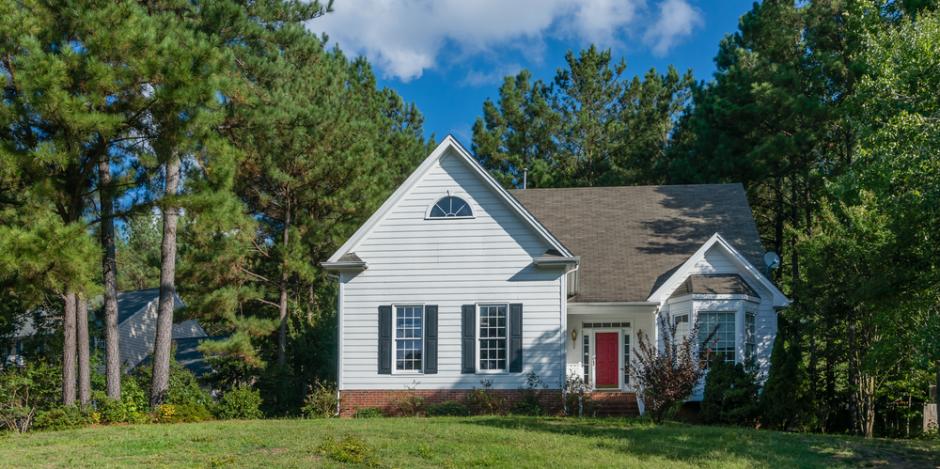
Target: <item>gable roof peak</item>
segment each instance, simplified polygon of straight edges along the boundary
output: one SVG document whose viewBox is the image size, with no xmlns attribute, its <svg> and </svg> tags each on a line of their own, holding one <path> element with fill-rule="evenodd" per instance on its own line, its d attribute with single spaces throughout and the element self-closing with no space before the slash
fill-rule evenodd
<svg viewBox="0 0 940 469">
<path fill-rule="evenodd" d="M 353 251 L 359 243 L 407 193 L 413 186 L 417 184 L 433 165 L 446 155 L 451 154 L 455 155 L 466 163 L 484 182 L 501 199 L 552 248 L 557 250 L 565 257 L 574 257 L 568 249 L 555 237 L 479 164 L 469 151 L 452 135 L 448 134 L 396 190 L 392 194 L 340 248 L 322 265 L 328 269 L 333 265 L 339 262 L 344 255 Z"/>
</svg>

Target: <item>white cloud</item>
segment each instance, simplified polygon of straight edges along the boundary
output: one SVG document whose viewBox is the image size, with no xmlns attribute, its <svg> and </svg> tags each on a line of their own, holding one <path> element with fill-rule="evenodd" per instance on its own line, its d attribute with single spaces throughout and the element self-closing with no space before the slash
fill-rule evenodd
<svg viewBox="0 0 940 469">
<path fill-rule="evenodd" d="M 454 45 L 459 54 L 457 61 L 480 54 L 491 55 L 507 49 L 522 50 L 527 59 L 535 62 L 541 59 L 542 43 L 546 37 L 571 37 L 582 42 L 614 47 L 621 45 L 617 38 L 629 33 L 628 28 L 641 30 L 643 12 L 648 11 L 644 0 L 337 0 L 333 12 L 308 24 L 311 30 L 325 33 L 345 51 L 364 55 L 386 75 L 407 81 L 421 76 L 424 71 L 441 64 L 444 46 Z M 698 12 L 679 0 L 665 0 L 656 23 L 670 23 L 671 19 L 663 19 L 663 14 Z M 655 51 L 666 50 L 679 40 L 658 34 L 651 40 Z M 489 77 L 471 76 L 465 82 L 484 82 Z M 677 2 L 687 6 L 688 11 L 665 6 Z M 679 36 L 687 36 L 691 30 L 692 24 L 686 29 L 677 29 Z M 689 19 L 681 19 L 677 23 L 689 24 Z"/>
<path fill-rule="evenodd" d="M 654 54 L 662 56 L 678 43 L 692 34 L 693 30 L 703 24 L 702 12 L 688 3 L 684 0 L 665 0 L 659 6 L 659 13 L 656 20 L 646 31 L 643 38 L 644 43 L 652 48 Z"/>
</svg>

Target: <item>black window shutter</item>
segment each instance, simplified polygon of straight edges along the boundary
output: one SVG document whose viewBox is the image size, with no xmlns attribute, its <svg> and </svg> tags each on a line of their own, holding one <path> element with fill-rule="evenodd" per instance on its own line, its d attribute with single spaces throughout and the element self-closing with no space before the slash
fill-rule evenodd
<svg viewBox="0 0 940 469">
<path fill-rule="evenodd" d="M 475 373 L 475 344 L 476 340 L 475 331 L 475 322 L 476 306 L 472 305 L 462 305 L 462 362 L 461 373 Z"/>
<path fill-rule="evenodd" d="M 425 335 L 424 342 L 425 346 L 424 355 L 424 374 L 436 374 L 438 366 L 438 305 L 426 305 L 424 309 L 425 321 Z"/>
<path fill-rule="evenodd" d="M 389 305 L 382 305 L 378 307 L 379 315 L 378 354 L 378 374 L 391 374 L 392 356 L 392 307 Z"/>
<path fill-rule="evenodd" d="M 523 304 L 510 304 L 510 330 L 509 353 L 510 361 L 509 372 L 521 372 L 523 368 L 522 341 L 522 326 L 522 320 Z"/>
</svg>

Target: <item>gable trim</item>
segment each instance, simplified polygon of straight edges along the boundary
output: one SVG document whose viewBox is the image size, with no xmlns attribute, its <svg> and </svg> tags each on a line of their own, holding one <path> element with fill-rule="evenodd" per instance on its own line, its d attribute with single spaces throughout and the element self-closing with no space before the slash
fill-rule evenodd
<svg viewBox="0 0 940 469">
<path fill-rule="evenodd" d="M 666 290 L 674 279 L 683 280 L 689 276 L 693 267 L 700 261 L 705 258 L 706 253 L 714 246 L 720 246 L 738 265 L 744 271 L 771 292 L 773 307 L 787 307 L 791 302 L 773 283 L 717 232 L 707 241 L 691 256 L 656 290 L 650 295 L 647 301 L 658 303 L 665 301 L 672 292 Z"/>
<path fill-rule="evenodd" d="M 343 255 L 354 250 L 362 240 L 420 180 L 434 164 L 451 150 L 468 164 L 495 193 L 547 243 L 553 248 L 557 250 L 565 257 L 574 257 L 546 228 L 502 187 L 452 136 L 448 135 L 442 141 L 418 167 L 367 220 L 326 262 L 322 263 L 324 268 L 330 269 L 337 264 Z"/>
</svg>

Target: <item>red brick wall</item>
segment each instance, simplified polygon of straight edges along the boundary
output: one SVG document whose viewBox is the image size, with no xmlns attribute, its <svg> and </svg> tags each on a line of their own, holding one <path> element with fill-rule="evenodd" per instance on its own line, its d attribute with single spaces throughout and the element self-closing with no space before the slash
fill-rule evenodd
<svg viewBox="0 0 940 469">
<path fill-rule="evenodd" d="M 396 415 L 399 402 L 412 396 L 422 397 L 426 405 L 452 401 L 464 402 L 471 390 L 348 390 L 340 392 L 340 415 L 344 417 L 352 417 L 359 408 L 377 408 L 387 415 Z M 539 395 L 543 408 L 549 414 L 560 414 L 562 410 L 562 399 L 560 390 L 541 390 Z M 523 398 L 525 390 L 518 389 L 508 390 L 497 389 L 485 391 L 502 399 L 506 405 L 505 411 L 510 410 L 514 403 Z"/>
</svg>

